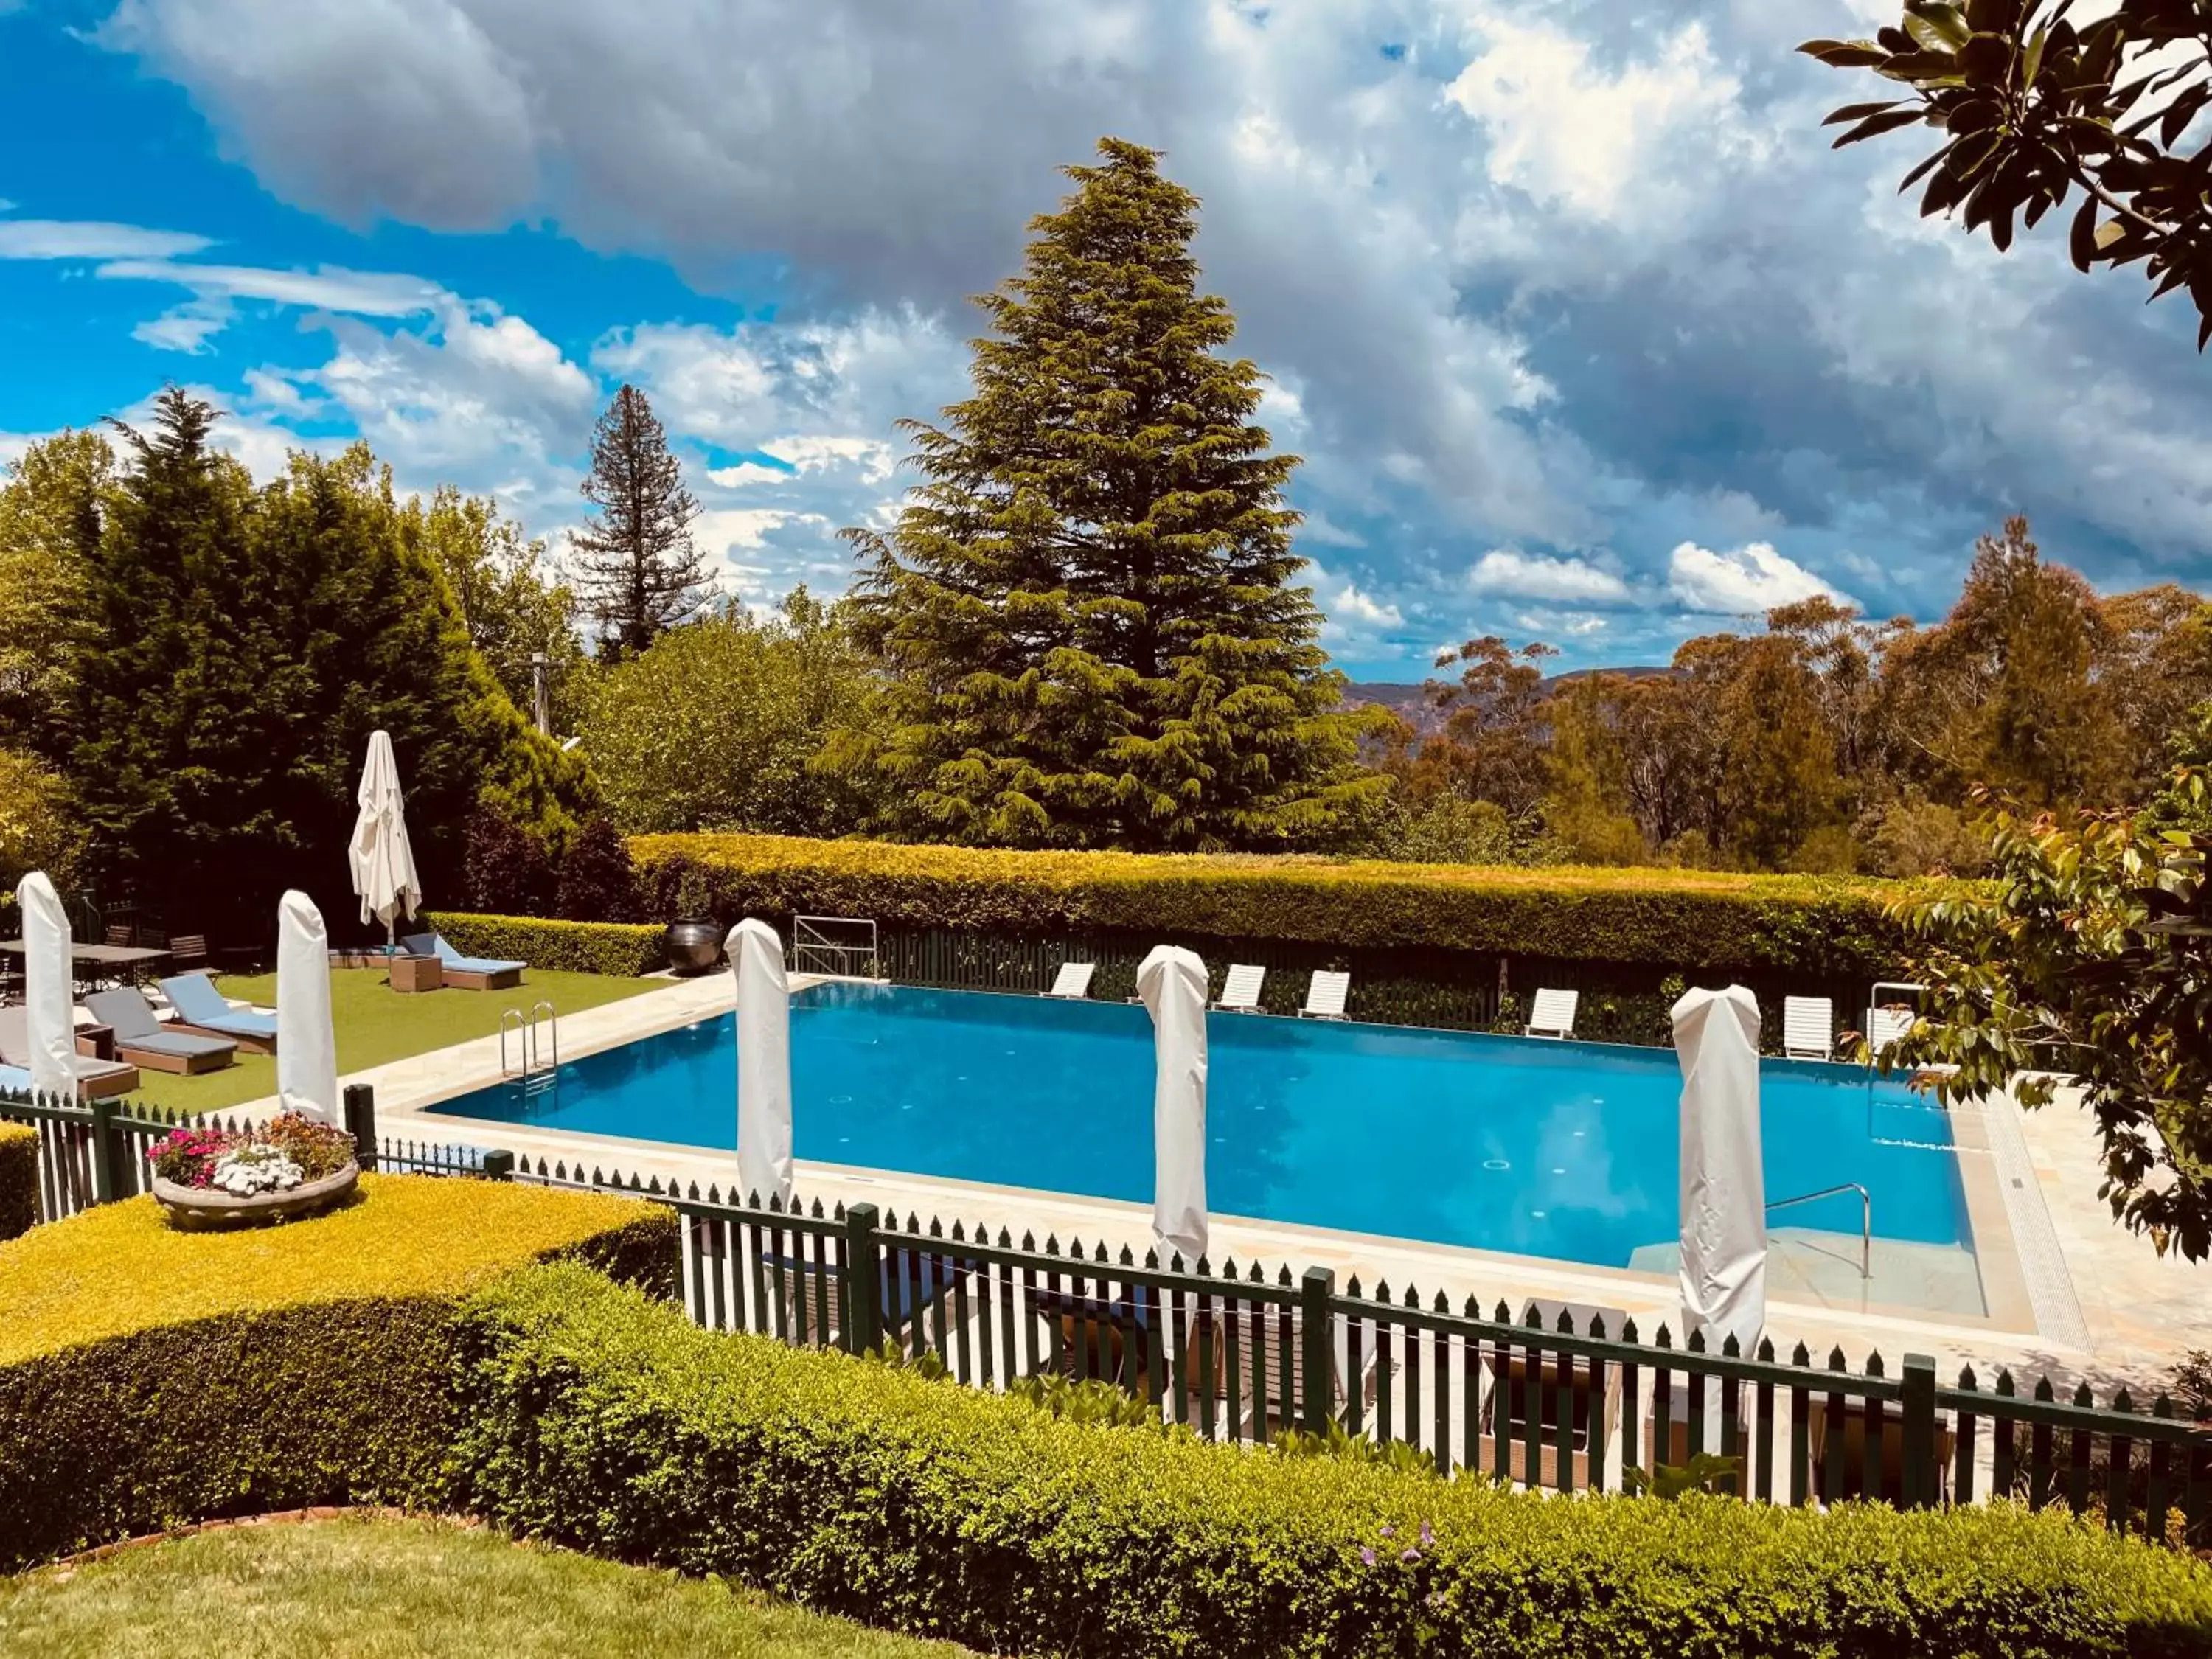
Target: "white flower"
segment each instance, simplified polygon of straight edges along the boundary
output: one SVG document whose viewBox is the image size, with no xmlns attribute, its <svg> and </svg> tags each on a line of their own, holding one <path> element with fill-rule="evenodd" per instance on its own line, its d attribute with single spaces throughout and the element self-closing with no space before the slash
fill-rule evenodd
<svg viewBox="0 0 2212 1659">
<path fill-rule="evenodd" d="M 220 1156 L 210 1174 L 211 1185 L 236 1196 L 251 1196 L 265 1192 L 286 1190 L 301 1184 L 304 1174 L 296 1163 L 266 1144 L 257 1143 L 228 1152 Z"/>
</svg>

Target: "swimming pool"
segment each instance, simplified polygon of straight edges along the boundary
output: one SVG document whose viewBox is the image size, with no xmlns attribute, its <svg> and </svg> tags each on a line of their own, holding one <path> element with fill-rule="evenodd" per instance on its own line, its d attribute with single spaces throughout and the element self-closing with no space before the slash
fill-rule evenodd
<svg viewBox="0 0 2212 1659">
<path fill-rule="evenodd" d="M 1208 1201 L 1213 1212 L 1621 1267 L 1642 1247 L 1677 1237 L 1677 1060 L 1670 1050 L 1528 1040 L 1468 1033 L 1216 1013 L 1209 1018 Z M 802 1158 L 1147 1203 L 1152 1196 L 1152 1032 L 1141 1006 L 833 982 L 794 995 L 792 1018 L 795 1154 Z M 1955 1153 L 1931 1143 L 1931 1111 L 1898 1084 L 1869 1085 L 1857 1068 L 1769 1060 L 1762 1066 L 1765 1164 L 1770 1200 L 1856 1181 L 1870 1189 L 1876 1235 L 1914 1243 L 1972 1246 Z M 723 1149 L 734 1147 L 735 1020 L 729 1014 L 564 1065 L 556 1091 L 524 1103 L 511 1085 L 480 1090 L 434 1109 L 475 1118 Z M 1851 1196 L 1791 1210 L 1777 1223 L 1856 1233 L 1857 1200 Z"/>
</svg>

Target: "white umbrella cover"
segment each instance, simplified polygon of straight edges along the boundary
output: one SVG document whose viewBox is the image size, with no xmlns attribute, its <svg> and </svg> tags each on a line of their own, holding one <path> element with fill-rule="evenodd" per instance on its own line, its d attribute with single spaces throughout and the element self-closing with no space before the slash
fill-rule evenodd
<svg viewBox="0 0 2212 1659">
<path fill-rule="evenodd" d="M 1734 1334 L 1744 1353 L 1752 1352 L 1765 1323 L 1767 1248 L 1759 1073 L 1759 1012 L 1754 994 L 1741 985 L 1723 990 L 1692 989 L 1670 1011 L 1684 1081 L 1680 1112 L 1680 1285 L 1686 1335 L 1701 1328 L 1712 1351 Z"/>
<path fill-rule="evenodd" d="M 731 931 L 725 946 L 735 973 L 738 1051 L 738 1151 L 740 1191 L 746 1200 L 791 1202 L 793 1180 L 793 1116 L 789 1042 L 789 991 L 781 939 L 773 928 L 757 919 L 746 918 Z"/>
<path fill-rule="evenodd" d="M 396 919 L 404 913 L 411 921 L 422 897 L 404 823 L 404 803 L 394 754 L 388 733 L 380 729 L 372 733 L 357 792 L 359 811 L 349 850 L 353 890 L 361 898 L 362 922 L 379 921 L 386 927 L 388 943 L 396 931 Z"/>
<path fill-rule="evenodd" d="M 1158 946 L 1142 961 L 1137 976 L 1138 994 L 1152 1016 L 1156 1036 L 1155 1136 L 1156 1190 L 1153 1231 L 1163 1264 L 1178 1252 L 1191 1265 L 1207 1252 L 1208 1221 L 1206 1192 L 1206 970 L 1198 954 L 1182 947 Z"/>
<path fill-rule="evenodd" d="M 304 892 L 286 891 L 279 905 L 276 1088 L 283 1109 L 336 1125 L 343 1125 L 331 1009 L 327 936 L 325 923 L 317 908 Z"/>
<path fill-rule="evenodd" d="M 78 1087 L 74 1020 L 73 940 L 66 911 L 49 878 L 42 872 L 32 872 L 22 879 L 17 890 L 25 950 L 26 1010 L 32 1091 L 34 1099 L 75 1103 Z"/>
</svg>

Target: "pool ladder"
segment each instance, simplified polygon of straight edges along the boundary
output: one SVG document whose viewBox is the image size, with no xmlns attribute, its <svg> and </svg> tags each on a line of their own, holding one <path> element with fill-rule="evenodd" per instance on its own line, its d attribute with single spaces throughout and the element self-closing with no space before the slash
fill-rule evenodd
<svg viewBox="0 0 2212 1659">
<path fill-rule="evenodd" d="M 550 1000 L 539 1000 L 526 1015 L 519 1008 L 507 1008 L 501 1015 L 500 1030 L 501 1076 L 517 1085 L 519 1097 L 526 1103 L 553 1091 L 557 1086 L 559 1060 L 557 1012 Z M 511 1030 L 515 1037 L 514 1058 L 511 1062 L 507 1039 Z"/>
<path fill-rule="evenodd" d="M 1815 1191 L 1773 1201 L 1765 1206 L 1767 1212 L 1855 1192 L 1862 1201 L 1862 1280 L 1870 1280 L 1871 1218 L 1871 1195 L 1864 1186 L 1855 1182 L 1845 1182 Z"/>
</svg>

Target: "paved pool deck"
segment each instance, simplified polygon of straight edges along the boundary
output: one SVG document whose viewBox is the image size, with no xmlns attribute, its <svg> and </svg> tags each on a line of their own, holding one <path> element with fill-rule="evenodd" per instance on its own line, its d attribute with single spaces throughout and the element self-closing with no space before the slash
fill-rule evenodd
<svg viewBox="0 0 2212 1659">
<path fill-rule="evenodd" d="M 1875 1349 L 1893 1370 L 1905 1352 L 1930 1353 L 1948 1373 L 1971 1363 L 1985 1387 L 2001 1365 L 2026 1378 L 2048 1374 L 2062 1389 L 2087 1380 L 2101 1399 L 2123 1383 L 2144 1399 L 2191 1349 L 2212 1349 L 2212 1266 L 2158 1258 L 2149 1241 L 2120 1228 L 2097 1193 L 2100 1168 L 2091 1122 L 2068 1091 L 2049 1108 L 2028 1113 L 2008 1100 L 1954 1118 L 1964 1182 L 1979 1258 L 1984 1312 L 1937 1316 L 1879 1301 L 1856 1273 L 1859 1237 L 1779 1229 L 1769 1292 L 1769 1325 L 1781 1354 L 1802 1340 L 1819 1360 L 1838 1347 L 1854 1370 Z M 1672 1273 L 1604 1268 L 1217 1214 L 1211 1228 L 1214 1261 L 1264 1267 L 1323 1266 L 1370 1290 L 1382 1282 L 1401 1302 L 1406 1289 L 1518 1307 L 1529 1296 L 1623 1309 L 1647 1336 L 1662 1322 L 1680 1325 Z M 538 1129 L 438 1113 L 439 1103 L 501 1080 L 500 1044 L 489 1037 L 347 1075 L 376 1089 L 380 1133 L 388 1138 L 498 1145 L 531 1159 L 729 1190 L 736 1177 L 736 1156 L 637 1139 Z M 805 1201 L 874 1203 L 887 1211 L 1024 1236 L 1143 1252 L 1150 1242 L 1150 1206 L 799 1160 L 794 1184 Z M 561 1018 L 559 1035 L 563 1061 L 725 1014 L 734 1006 L 733 978 L 720 972 Z M 1907 1255 L 1877 1264 L 1873 1288 L 1956 1271 L 1954 1263 L 1917 1265 Z M 817 976 L 793 976 L 794 991 L 819 981 Z"/>
</svg>

